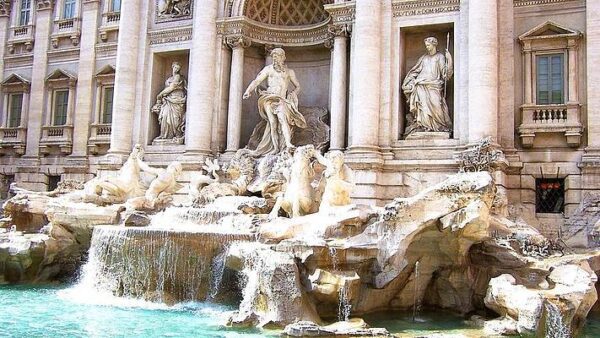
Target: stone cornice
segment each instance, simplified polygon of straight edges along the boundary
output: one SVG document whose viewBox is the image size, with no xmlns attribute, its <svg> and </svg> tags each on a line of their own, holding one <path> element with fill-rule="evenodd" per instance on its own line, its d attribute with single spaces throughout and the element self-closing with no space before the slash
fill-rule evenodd
<svg viewBox="0 0 600 338">
<path fill-rule="evenodd" d="M 155 45 L 169 43 L 177 42 L 181 42 L 191 40 L 192 34 L 192 29 L 189 25 L 188 27 L 184 27 L 172 29 L 152 31 L 148 33 L 149 37 L 150 45 Z"/>
<path fill-rule="evenodd" d="M 514 7 L 519 7 L 536 6 L 545 5 L 556 4 L 572 2 L 579 1 L 577 0 L 513 0 L 513 3 Z"/>
<path fill-rule="evenodd" d="M 265 25 L 248 19 L 244 17 L 235 17 L 233 18 L 225 18 L 218 21 L 217 26 L 218 33 L 226 38 L 233 36 L 242 36 L 255 43 L 262 44 L 267 44 L 283 46 L 303 46 L 318 45 L 324 43 L 330 36 L 328 32 L 328 28 L 329 20 L 325 22 L 314 25 L 289 27 Z"/>
<path fill-rule="evenodd" d="M 455 12 L 460 10 L 460 0 L 425 0 L 427 1 L 419 0 L 397 0 L 392 3 L 392 11 L 394 17 L 402 17 L 409 16 L 433 14 L 449 12 Z"/>
<path fill-rule="evenodd" d="M 352 24 L 355 18 L 355 5 L 354 1 L 349 3 L 341 3 L 326 5 L 325 6 L 326 11 L 330 14 L 331 18 L 331 24 L 336 26 L 339 25 L 345 25 Z"/>
<path fill-rule="evenodd" d="M 11 6 L 11 1 L 9 0 L 0 0 L 0 17 L 3 17 L 10 16 Z"/>
<path fill-rule="evenodd" d="M 36 0 L 36 7 L 38 11 L 46 10 L 50 10 L 53 9 L 55 1 L 53 0 Z"/>
</svg>

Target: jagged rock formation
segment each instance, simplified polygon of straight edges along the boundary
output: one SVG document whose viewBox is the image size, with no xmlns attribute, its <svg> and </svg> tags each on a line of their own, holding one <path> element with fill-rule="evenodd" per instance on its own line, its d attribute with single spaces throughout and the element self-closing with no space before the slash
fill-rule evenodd
<svg viewBox="0 0 600 338">
<path fill-rule="evenodd" d="M 563 237 L 568 245 L 574 247 L 593 247 L 598 246 L 598 241 L 600 238 L 600 226 L 598 223 L 600 220 L 600 194 L 592 193 L 587 193 L 583 198 L 580 204 L 574 213 L 566 220 L 564 230 Z"/>
</svg>

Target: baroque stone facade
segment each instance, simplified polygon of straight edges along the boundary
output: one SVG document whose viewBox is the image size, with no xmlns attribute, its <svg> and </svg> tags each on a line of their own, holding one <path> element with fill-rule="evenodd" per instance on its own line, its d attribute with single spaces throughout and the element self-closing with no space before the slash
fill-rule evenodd
<svg viewBox="0 0 600 338">
<path fill-rule="evenodd" d="M 243 101 L 243 91 L 263 67 L 272 63 L 270 50 L 284 48 L 290 69 L 294 69 L 303 90 L 299 93 L 300 111 L 318 108 L 328 111 L 329 149 L 344 151 L 347 164 L 354 170 L 354 201 L 381 205 L 398 196 L 409 196 L 443 180 L 445 175 L 459 170 L 462 154 L 483 139 L 490 137 L 490 147 L 502 152 L 493 167 L 494 179 L 512 203 L 549 225 L 559 226 L 572 214 L 587 193 L 600 191 L 600 119 L 594 110 L 600 107 L 600 77 L 593 69 L 600 59 L 600 2 L 587 0 L 481 0 L 299 0 L 208 0 L 204 1 L 78 0 L 34 1 L 0 1 L 0 172 L 2 179 L 27 189 L 46 190 L 65 180 L 87 181 L 94 176 L 111 176 L 121 167 L 134 144 L 142 144 L 146 150 L 145 161 L 158 167 L 179 160 L 183 167 L 182 181 L 190 181 L 208 157 L 226 162 L 236 150 L 247 145 L 260 118 L 257 108 L 257 95 Z M 423 54 L 423 40 L 434 36 L 438 52 L 452 54 L 454 75 L 446 77 L 441 90 L 448 107 L 451 129 L 446 137 L 421 133 L 406 138 L 406 127 L 410 125 L 410 107 L 400 85 Z M 181 65 L 180 74 L 188 80 L 185 136 L 181 143 L 152 143 L 161 133 L 161 126 L 152 109 L 175 63 Z M 541 185 L 548 177 L 558 181 L 563 195 L 559 212 L 539 212 Z"/>
</svg>

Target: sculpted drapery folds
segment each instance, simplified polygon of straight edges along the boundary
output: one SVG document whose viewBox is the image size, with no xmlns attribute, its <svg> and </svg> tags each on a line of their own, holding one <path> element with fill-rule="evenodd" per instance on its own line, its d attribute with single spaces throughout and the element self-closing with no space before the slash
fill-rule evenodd
<svg viewBox="0 0 600 338">
<path fill-rule="evenodd" d="M 266 154 L 276 154 L 288 148 L 295 148 L 291 141 L 294 127 L 301 128 L 306 128 L 307 124 L 303 116 L 298 109 L 298 94 L 301 88 L 299 83 L 293 70 L 287 68 L 284 63 L 285 59 L 285 53 L 283 49 L 279 48 L 274 48 L 271 53 L 273 60 L 273 64 L 266 66 L 250 84 L 243 95 L 244 99 L 248 99 L 261 83 L 266 80 L 268 86 L 266 90 L 259 90 L 258 108 L 260 117 L 267 121 L 266 127 L 263 135 L 257 147 L 254 152 L 254 156 L 260 156 Z M 292 91 L 288 91 L 290 81 L 295 87 Z"/>
<path fill-rule="evenodd" d="M 446 82 L 453 76 L 453 60 L 448 50 L 445 51 L 445 55 L 436 51 L 438 42 L 435 37 L 430 37 L 424 40 L 427 53 L 419 58 L 418 62 L 409 71 L 402 85 L 402 89 L 408 100 L 409 110 L 412 115 L 412 119 L 406 128 L 405 135 L 409 135 L 415 132 L 450 132 L 452 129 L 452 123 L 445 97 Z"/>
<path fill-rule="evenodd" d="M 157 101 L 151 110 L 158 115 L 158 119 L 160 126 L 160 135 L 156 138 L 159 140 L 172 140 L 176 143 L 181 143 L 184 137 L 185 127 L 186 100 L 187 98 L 187 82 L 184 76 L 180 74 L 181 66 L 177 61 L 172 64 L 172 75 L 165 81 L 165 87 L 157 96 Z"/>
</svg>

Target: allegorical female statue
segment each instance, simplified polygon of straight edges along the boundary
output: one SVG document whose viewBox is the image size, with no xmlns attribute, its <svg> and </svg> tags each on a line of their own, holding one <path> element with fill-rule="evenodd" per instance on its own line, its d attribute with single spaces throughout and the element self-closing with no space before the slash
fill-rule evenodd
<svg viewBox="0 0 600 338">
<path fill-rule="evenodd" d="M 273 64 L 265 67 L 250 84 L 243 95 L 244 100 L 249 98 L 251 94 L 263 81 L 267 80 L 268 89 L 259 91 L 258 107 L 261 118 L 267 121 L 264 133 L 256 149 L 253 153 L 256 157 L 266 154 L 276 154 L 288 148 L 295 148 L 291 141 L 292 137 L 293 127 L 306 128 L 307 124 L 303 116 L 298 109 L 298 100 L 297 95 L 300 90 L 300 85 L 293 70 L 287 68 L 284 63 L 285 59 L 285 53 L 283 49 L 279 48 L 274 48 L 271 53 L 273 60 Z M 288 91 L 288 89 L 290 81 L 294 86 L 294 90 Z"/>
<path fill-rule="evenodd" d="M 453 76 L 453 60 L 448 50 L 445 51 L 445 55 L 437 51 L 438 40 L 434 37 L 429 37 L 424 40 L 427 51 L 427 54 L 423 55 L 408 73 L 402 85 L 402 89 L 408 100 L 409 109 L 413 119 L 406 128 L 405 135 L 409 135 L 415 132 L 450 132 L 452 129 L 452 121 L 449 115 L 448 107 L 445 98 L 445 83 Z"/>
<path fill-rule="evenodd" d="M 179 62 L 173 62 L 172 67 L 172 75 L 165 81 L 165 87 L 157 96 L 156 104 L 151 108 L 154 113 L 158 114 L 158 120 L 160 127 L 160 134 L 155 140 L 155 142 L 161 143 L 167 143 L 169 142 L 182 144 L 184 139 L 185 125 L 186 102 L 187 96 L 187 82 L 184 76 L 180 74 L 181 66 Z"/>
</svg>

